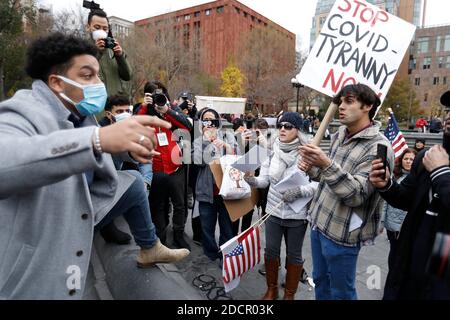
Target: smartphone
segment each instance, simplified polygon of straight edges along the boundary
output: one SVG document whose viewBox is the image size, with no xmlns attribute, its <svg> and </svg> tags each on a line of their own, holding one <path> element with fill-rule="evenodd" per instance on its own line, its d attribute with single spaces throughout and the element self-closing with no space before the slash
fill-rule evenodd
<svg viewBox="0 0 450 320">
<path fill-rule="evenodd" d="M 386 178 L 387 162 L 387 146 L 382 144 L 378 144 L 377 147 L 377 159 L 381 159 L 383 162 L 383 164 L 385 171 L 384 175 L 381 177 L 384 179 Z"/>
</svg>

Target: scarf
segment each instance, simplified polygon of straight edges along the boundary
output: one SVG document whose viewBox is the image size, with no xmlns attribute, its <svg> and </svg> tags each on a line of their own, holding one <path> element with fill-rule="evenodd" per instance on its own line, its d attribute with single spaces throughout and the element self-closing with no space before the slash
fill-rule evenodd
<svg viewBox="0 0 450 320">
<path fill-rule="evenodd" d="M 298 156 L 298 148 L 301 144 L 300 138 L 297 138 L 293 141 L 289 143 L 285 143 L 281 142 L 278 137 L 275 142 L 273 147 L 274 155 L 270 163 L 269 175 L 274 183 L 278 183 L 286 169 L 290 167 L 296 163 Z"/>
</svg>

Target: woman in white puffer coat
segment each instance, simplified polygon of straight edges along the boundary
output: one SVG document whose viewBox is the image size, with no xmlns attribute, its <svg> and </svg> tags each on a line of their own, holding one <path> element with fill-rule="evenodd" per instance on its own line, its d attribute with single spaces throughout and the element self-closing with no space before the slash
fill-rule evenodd
<svg viewBox="0 0 450 320">
<path fill-rule="evenodd" d="M 275 186 L 281 181 L 297 172 L 303 173 L 297 168 L 298 156 L 298 149 L 301 145 L 306 144 L 306 139 L 301 132 L 302 124 L 301 117 L 297 113 L 289 112 L 283 115 L 278 123 L 279 134 L 273 146 L 273 156 L 262 165 L 259 177 L 255 177 L 247 173 L 245 179 L 251 186 L 258 188 L 264 188 L 270 185 L 266 213 L 272 214 L 266 222 L 266 230 L 265 234 L 266 240 L 265 256 L 266 278 L 268 288 L 263 300 L 274 300 L 278 298 L 278 271 L 280 264 L 281 241 L 284 235 L 286 245 L 287 255 L 285 290 L 283 300 L 293 300 L 297 289 L 303 267 L 302 246 L 308 223 L 306 215 L 306 206 L 297 213 L 288 205 L 300 197 L 312 197 L 316 189 L 316 183 L 310 183 L 287 191 L 283 194 L 277 191 Z M 310 179 L 305 175 L 306 181 Z"/>
</svg>

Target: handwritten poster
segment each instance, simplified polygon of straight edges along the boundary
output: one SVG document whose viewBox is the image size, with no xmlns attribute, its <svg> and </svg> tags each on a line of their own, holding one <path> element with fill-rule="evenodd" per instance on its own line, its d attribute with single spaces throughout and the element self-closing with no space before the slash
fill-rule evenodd
<svg viewBox="0 0 450 320">
<path fill-rule="evenodd" d="M 413 37 L 415 30 L 415 26 L 375 6 L 364 1 L 354 0 L 337 0 L 328 16 L 316 42 L 297 78 L 298 81 L 304 85 L 330 96 L 334 96 L 343 87 L 349 84 L 363 83 L 372 88 L 379 96 L 382 102 L 386 96 Z"/>
</svg>

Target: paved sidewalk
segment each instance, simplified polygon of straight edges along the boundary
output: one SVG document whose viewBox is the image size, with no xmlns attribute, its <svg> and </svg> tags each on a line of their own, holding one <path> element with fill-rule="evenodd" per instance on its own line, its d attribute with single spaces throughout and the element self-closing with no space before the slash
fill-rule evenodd
<svg viewBox="0 0 450 320">
<path fill-rule="evenodd" d="M 165 299 L 196 300 L 203 299 L 208 300 L 208 291 L 212 286 L 223 287 L 221 271 L 219 260 L 212 262 L 204 255 L 201 247 L 192 241 L 191 219 L 189 215 L 186 228 L 187 239 L 191 246 L 191 253 L 187 258 L 176 264 L 163 265 L 153 268 L 143 270 L 136 268 L 135 259 L 138 249 L 134 244 L 122 246 L 107 244 L 97 234 L 95 242 L 98 256 L 97 261 L 94 265 L 98 269 L 92 281 L 95 285 L 95 289 L 86 293 L 85 299 L 149 299 L 154 300 Z M 389 245 L 386 235 L 382 234 L 377 239 L 375 246 L 361 248 L 357 268 L 357 292 L 360 300 L 378 300 L 382 298 L 383 289 L 387 274 L 387 258 L 389 250 Z M 259 265 L 245 274 L 241 279 L 240 285 L 228 295 L 234 300 L 259 300 L 266 291 L 265 277 L 258 273 Z M 304 243 L 303 254 L 305 261 L 305 268 L 310 276 L 312 272 L 312 266 L 309 233 L 309 228 Z M 296 296 L 296 300 L 314 300 L 314 290 L 307 285 L 300 283 Z M 380 270 L 381 280 L 377 283 L 381 288 L 370 290 L 367 284 L 374 271 Z M 200 283 L 194 279 L 202 275 L 204 279 L 214 277 L 215 285 L 211 284 L 203 291 L 197 287 Z M 120 229 L 129 232 L 127 225 L 123 219 L 119 218 L 116 222 Z M 265 227 L 261 228 L 261 241 L 262 257 L 265 244 Z M 218 289 L 213 289 L 209 294 L 211 300 L 217 296 Z M 168 246 L 172 247 L 172 233 L 169 227 Z M 282 266 L 279 279 L 280 283 L 284 280 L 285 271 Z M 284 264 L 285 256 L 285 247 L 283 243 L 281 260 Z M 279 296 L 283 296 L 283 289 L 280 285 Z M 377 285 L 376 281 L 369 281 L 372 286 Z M 253 220 L 258 219 L 255 212 Z M 220 234 L 216 229 L 216 235 Z"/>
<path fill-rule="evenodd" d="M 357 268 L 357 281 L 356 285 L 359 300 L 380 300 L 382 297 L 384 285 L 388 271 L 387 260 L 389 249 L 389 245 L 385 232 L 378 237 L 374 246 L 366 247 L 362 248 L 359 256 Z M 190 256 L 186 259 L 177 264 L 177 266 L 185 280 L 194 287 L 192 283 L 195 278 L 201 275 L 208 275 L 214 277 L 217 286 L 223 286 L 221 278 L 221 269 L 218 261 L 212 262 L 204 256 L 202 248 L 192 242 L 192 236 L 191 221 L 189 216 L 186 226 L 186 230 L 192 249 Z M 265 278 L 257 272 L 259 265 L 245 274 L 241 279 L 240 285 L 229 294 L 234 300 L 259 300 L 264 294 L 266 289 Z M 305 238 L 303 252 L 306 270 L 311 276 L 312 268 L 311 253 L 309 235 L 309 228 Z M 296 295 L 296 300 L 314 300 L 314 290 L 305 284 L 300 283 L 298 291 Z M 262 229 L 261 242 L 262 256 L 265 245 L 264 226 Z M 280 282 L 284 280 L 285 272 L 284 268 L 281 269 L 279 278 Z M 285 256 L 285 247 L 283 243 L 281 261 L 284 262 Z M 196 288 L 200 295 L 207 299 L 206 291 L 202 291 Z M 376 281 L 376 272 L 381 276 L 381 281 Z M 379 289 L 369 289 L 368 282 L 371 287 L 380 285 Z M 171 234 L 168 234 L 168 242 L 172 239 Z M 280 297 L 283 293 L 283 288 L 280 287 Z M 256 212 L 252 220 L 256 221 Z M 215 291 L 210 294 L 215 297 Z M 218 229 L 215 234 L 218 235 Z"/>
</svg>

